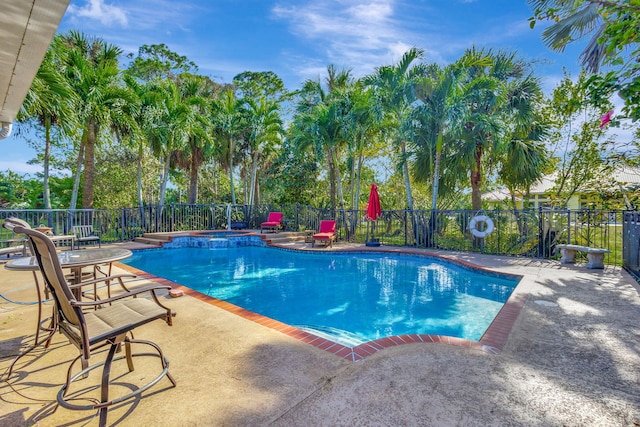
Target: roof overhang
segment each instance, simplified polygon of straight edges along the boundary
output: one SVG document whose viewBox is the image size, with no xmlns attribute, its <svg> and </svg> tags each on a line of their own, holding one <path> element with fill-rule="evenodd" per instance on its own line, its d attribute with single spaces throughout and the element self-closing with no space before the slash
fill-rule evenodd
<svg viewBox="0 0 640 427">
<path fill-rule="evenodd" d="M 21 106 L 68 5 L 70 0 L 3 0 L 0 9 L 0 82 L 0 139 L 7 137 L 11 130 L 11 124 L 15 119 Z"/>
</svg>

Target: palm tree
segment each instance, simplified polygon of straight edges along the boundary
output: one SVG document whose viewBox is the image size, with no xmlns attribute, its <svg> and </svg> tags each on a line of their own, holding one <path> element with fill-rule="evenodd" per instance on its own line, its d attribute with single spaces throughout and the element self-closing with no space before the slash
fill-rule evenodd
<svg viewBox="0 0 640 427">
<path fill-rule="evenodd" d="M 332 210 L 338 206 L 343 207 L 345 203 L 342 188 L 339 149 L 345 145 L 349 135 L 348 125 L 349 115 L 352 109 L 350 94 L 354 86 L 354 82 L 349 70 L 338 71 L 332 64 L 327 69 L 327 75 L 324 88 L 320 80 L 307 80 L 300 92 L 300 98 L 296 107 L 297 113 L 292 126 L 293 139 L 301 150 L 311 147 L 315 149 L 318 158 L 326 158 L 329 179 L 330 191 L 330 203 Z"/>
<path fill-rule="evenodd" d="M 247 117 L 247 132 L 246 136 L 249 155 L 251 162 L 250 194 L 248 200 L 250 205 L 258 202 L 257 186 L 258 168 L 260 161 L 268 157 L 274 150 L 274 145 L 281 141 L 282 123 L 279 113 L 279 105 L 274 101 L 270 101 L 265 98 L 261 98 L 257 100 L 249 98 L 245 109 Z"/>
<path fill-rule="evenodd" d="M 82 162 L 84 159 L 84 178 L 82 196 L 83 207 L 89 208 L 93 207 L 95 171 L 95 149 L 101 138 L 101 132 L 107 133 L 116 130 L 120 132 L 128 132 L 136 126 L 133 120 L 126 112 L 129 103 L 136 99 L 131 92 L 120 84 L 120 72 L 118 68 L 118 58 L 122 50 L 97 38 L 88 38 L 83 34 L 72 31 L 61 38 L 69 50 L 68 61 L 66 69 L 67 77 L 79 99 L 79 115 L 83 127 L 83 131 L 78 158 L 71 208 L 75 208 Z"/>
<path fill-rule="evenodd" d="M 191 108 L 183 102 L 182 93 L 174 80 L 167 79 L 162 81 L 158 80 L 150 84 L 148 96 L 149 102 L 153 107 L 150 112 L 150 122 L 146 128 L 146 134 L 155 155 L 162 160 L 163 165 L 160 180 L 160 197 L 159 204 L 162 208 L 164 203 L 171 165 L 171 159 L 174 152 L 184 147 L 189 138 L 190 119 L 192 112 Z"/>
<path fill-rule="evenodd" d="M 466 73 L 469 68 L 489 64 L 486 57 L 467 57 L 465 61 L 461 61 L 443 68 L 436 64 L 432 64 L 426 67 L 425 74 L 416 84 L 416 97 L 423 103 L 413 111 L 419 118 L 420 127 L 417 131 L 421 137 L 416 140 L 417 147 L 415 167 L 415 174 L 417 178 L 422 180 L 431 179 L 432 188 L 431 208 L 434 212 L 437 208 L 442 153 L 445 139 L 450 142 L 459 137 L 465 112 L 466 99 L 464 97 L 468 92 L 464 86 Z"/>
<path fill-rule="evenodd" d="M 52 209 L 49 184 L 51 148 L 51 132 L 53 126 L 58 126 L 64 134 L 71 134 L 75 126 L 74 112 L 76 101 L 75 95 L 68 82 L 60 70 L 65 52 L 59 36 L 56 36 L 46 54 L 27 94 L 23 102 L 20 117 L 21 121 L 34 117 L 44 129 L 45 144 L 43 160 L 43 199 L 45 209 Z"/>
<path fill-rule="evenodd" d="M 130 72 L 125 72 L 123 76 L 124 83 L 127 87 L 136 97 L 135 103 L 137 107 L 135 110 L 134 119 L 137 125 L 137 131 L 132 133 L 129 142 L 137 150 L 137 192 L 138 206 L 142 208 L 144 206 L 142 182 L 143 176 L 143 165 L 145 149 L 149 149 L 148 145 L 147 132 L 152 123 L 154 107 L 151 100 L 154 98 L 149 95 L 149 84 L 142 83 L 133 77 Z"/>
<path fill-rule="evenodd" d="M 351 209 L 357 210 L 359 206 L 361 176 L 365 158 L 368 153 L 372 153 L 377 148 L 380 139 L 382 115 L 380 110 L 375 102 L 371 89 L 366 89 L 360 80 L 349 94 L 352 101 L 352 107 L 349 112 L 345 126 L 347 134 L 349 158 L 348 163 L 350 164 L 351 176 L 350 182 L 351 188 L 350 192 L 351 196 Z"/>
<path fill-rule="evenodd" d="M 182 101 L 188 108 L 187 127 L 187 143 L 174 153 L 174 158 L 178 166 L 188 171 L 190 177 L 189 182 L 188 203 L 196 203 L 198 198 L 198 173 L 201 167 L 214 153 L 213 139 L 211 135 L 211 123 L 209 117 L 210 101 L 214 98 L 219 86 L 207 77 L 189 74 L 179 75 L 178 83 L 182 94 Z"/>
<path fill-rule="evenodd" d="M 211 102 L 211 109 L 214 138 L 221 142 L 219 148 L 221 165 L 229 172 L 230 185 L 232 204 L 236 204 L 236 199 L 234 182 L 233 177 L 234 159 L 236 155 L 236 141 L 245 130 L 246 125 L 242 120 L 243 116 L 242 111 L 242 100 L 236 98 L 234 91 L 230 86 L 221 91 L 218 97 Z"/>
<path fill-rule="evenodd" d="M 413 102 L 415 101 L 414 86 L 418 78 L 424 74 L 424 67 L 420 65 L 413 66 L 414 61 L 422 58 L 424 53 L 423 49 L 413 48 L 404 54 L 401 60 L 395 65 L 378 67 L 373 75 L 367 76 L 363 79 L 365 85 L 370 86 L 374 92 L 374 96 L 391 123 L 390 128 L 392 140 L 399 149 L 399 158 L 404 180 L 408 209 L 413 211 L 413 201 L 409 171 L 409 160 L 410 154 L 407 147 L 408 138 L 407 131 L 408 127 L 406 121 L 411 111 Z"/>
<path fill-rule="evenodd" d="M 593 34 L 580 56 L 583 66 L 592 73 L 597 73 L 606 53 L 606 47 L 598 41 L 606 28 L 599 11 L 602 1 L 583 1 L 577 2 L 573 0 L 527 0 L 528 5 L 534 8 L 537 17 L 546 18 L 549 12 L 555 17 L 552 24 L 543 31 L 542 36 L 543 42 L 554 51 L 563 52 L 568 43 L 580 38 L 589 33 Z"/>
<path fill-rule="evenodd" d="M 472 210 L 482 210 L 481 191 L 485 172 L 484 168 L 485 164 L 494 165 L 499 161 L 501 153 L 505 151 L 510 134 L 508 130 L 524 128 L 535 122 L 537 117 L 535 106 L 541 95 L 539 81 L 530 74 L 526 74 L 526 63 L 517 59 L 514 53 L 477 50 L 474 48 L 467 51 L 461 60 L 465 62 L 484 57 L 490 58 L 490 65 L 477 65 L 469 68 L 466 77 L 465 89 L 466 109 L 463 128 L 455 147 L 457 159 L 468 167 L 472 192 Z"/>
</svg>

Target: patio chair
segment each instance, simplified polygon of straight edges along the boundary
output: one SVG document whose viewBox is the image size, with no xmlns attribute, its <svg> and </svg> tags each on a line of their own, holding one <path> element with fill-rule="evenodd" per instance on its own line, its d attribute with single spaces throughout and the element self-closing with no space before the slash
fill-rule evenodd
<svg viewBox="0 0 640 427">
<path fill-rule="evenodd" d="M 63 273 L 54 243 L 45 235 L 35 230 L 17 226 L 14 231 L 26 234 L 30 242 L 46 284 L 54 297 L 57 329 L 69 339 L 79 350 L 79 356 L 73 359 L 68 369 L 66 382 L 57 395 L 57 402 L 65 408 L 75 410 L 99 410 L 99 426 L 107 426 L 107 412 L 109 407 L 137 396 L 157 383 L 165 376 L 169 379 L 175 388 L 176 384 L 168 371 L 169 363 L 158 345 L 152 342 L 133 338 L 133 329 L 158 319 L 164 320 L 168 325 L 172 324 L 172 311 L 160 303 L 157 292 L 171 287 L 156 284 L 143 286 L 128 292 L 93 301 L 80 301 L 74 294 Z M 161 372 L 147 384 L 139 387 L 132 385 L 132 392 L 116 398 L 109 398 L 110 373 L 113 362 L 126 358 L 129 372 L 134 371 L 133 356 L 150 356 L 159 357 L 161 364 Z M 91 371 L 102 366 L 100 401 L 85 405 L 78 404 L 80 393 L 74 392 L 71 397 L 67 397 L 71 384 L 80 378 L 86 378 Z M 105 360 L 89 366 L 89 360 L 93 354 L 106 346 L 110 347 Z M 154 348 L 154 353 L 132 353 L 131 344 L 144 344 Z M 83 369 L 72 377 L 72 369 L 79 359 Z M 116 352 L 121 349 L 123 343 L 125 348 L 125 356 L 114 357 Z M 121 386 L 126 377 L 120 375 L 116 380 Z M 87 386 L 82 392 L 91 390 L 92 386 Z M 145 298 L 142 294 L 148 294 L 150 298 Z M 89 311 L 82 309 L 95 309 Z"/>
<path fill-rule="evenodd" d="M 322 243 L 326 246 L 332 247 L 332 243 L 335 239 L 336 220 L 322 220 L 320 223 L 319 232 L 313 235 L 312 247 L 315 247 L 316 242 Z"/>
<path fill-rule="evenodd" d="M 27 246 L 26 239 L 19 239 L 15 237 L 14 227 L 19 225 L 30 228 L 30 225 L 25 221 L 15 218 L 8 218 L 4 220 L 2 226 L 8 230 L 12 231 L 13 235 L 14 235 L 12 239 L 2 241 L 3 243 L 7 243 L 7 247 L 0 248 L 0 256 L 5 255 L 9 258 L 11 254 L 18 253 L 23 257 L 27 255 Z"/>
<path fill-rule="evenodd" d="M 81 244 L 98 244 L 98 247 L 101 247 L 101 238 L 99 233 L 94 230 L 92 225 L 77 225 L 72 227 L 72 231 L 77 249 L 79 249 Z"/>
<path fill-rule="evenodd" d="M 261 224 L 261 234 L 265 230 L 270 230 L 274 232 L 282 228 L 282 224 L 283 214 L 282 212 L 270 212 L 267 221 Z"/>
</svg>

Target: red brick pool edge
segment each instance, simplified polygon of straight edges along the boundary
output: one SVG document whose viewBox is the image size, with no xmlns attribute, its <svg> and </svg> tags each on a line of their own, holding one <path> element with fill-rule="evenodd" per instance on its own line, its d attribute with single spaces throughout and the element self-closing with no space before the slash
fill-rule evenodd
<svg viewBox="0 0 640 427">
<path fill-rule="evenodd" d="M 386 337 L 364 343 L 353 347 L 349 347 L 315 335 L 311 333 L 205 294 L 122 263 L 115 263 L 121 268 L 131 272 L 142 278 L 161 284 L 170 286 L 175 290 L 179 290 L 192 297 L 294 338 L 300 341 L 333 354 L 344 359 L 355 362 L 363 360 L 381 350 L 400 345 L 416 343 L 424 343 L 445 344 L 465 347 L 494 354 L 499 354 L 506 343 L 513 326 L 525 303 L 526 296 L 514 290 L 510 297 L 498 313 L 479 341 L 475 341 L 448 336 L 425 334 L 409 334 Z M 455 261 L 468 266 L 482 270 L 486 270 L 468 262 Z M 438 258 L 443 258 L 436 255 L 428 254 Z M 408 253 L 418 253 L 410 251 Z"/>
</svg>

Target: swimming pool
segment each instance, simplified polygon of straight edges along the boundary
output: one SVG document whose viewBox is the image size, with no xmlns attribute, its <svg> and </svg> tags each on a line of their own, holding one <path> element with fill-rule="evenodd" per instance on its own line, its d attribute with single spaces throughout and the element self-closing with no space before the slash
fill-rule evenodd
<svg viewBox="0 0 640 427">
<path fill-rule="evenodd" d="M 478 341 L 519 282 L 512 277 L 467 269 L 432 257 L 381 253 L 361 253 L 296 251 L 254 246 L 218 249 L 187 247 L 138 251 L 124 263 L 249 310 L 349 346 L 389 336 L 408 334 L 434 334 Z"/>
</svg>

